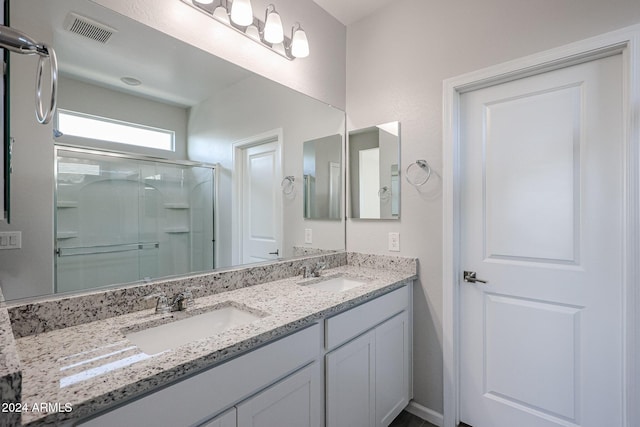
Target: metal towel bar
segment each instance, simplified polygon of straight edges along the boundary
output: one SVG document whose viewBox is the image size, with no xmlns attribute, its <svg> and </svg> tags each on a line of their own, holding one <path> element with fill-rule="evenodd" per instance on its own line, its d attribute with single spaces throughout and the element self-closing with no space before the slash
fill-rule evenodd
<svg viewBox="0 0 640 427">
<path fill-rule="evenodd" d="M 56 253 L 59 257 L 70 256 L 91 255 L 113 253 L 151 249 L 159 249 L 159 242 L 139 242 L 137 243 L 121 244 L 103 245 L 87 246 L 65 247 L 56 249 Z"/>
</svg>

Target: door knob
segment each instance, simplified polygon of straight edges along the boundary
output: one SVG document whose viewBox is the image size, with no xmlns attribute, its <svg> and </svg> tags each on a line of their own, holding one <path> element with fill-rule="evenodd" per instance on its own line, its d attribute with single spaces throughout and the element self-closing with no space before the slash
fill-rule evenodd
<svg viewBox="0 0 640 427">
<path fill-rule="evenodd" d="M 463 279 L 465 282 L 472 283 L 480 282 L 481 283 L 487 283 L 487 281 L 476 278 L 476 272 L 472 271 L 464 271 L 463 274 Z"/>
</svg>

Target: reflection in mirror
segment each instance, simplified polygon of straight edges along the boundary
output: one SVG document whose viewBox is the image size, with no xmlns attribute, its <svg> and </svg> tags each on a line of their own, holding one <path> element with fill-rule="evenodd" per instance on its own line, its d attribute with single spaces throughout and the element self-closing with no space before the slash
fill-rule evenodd
<svg viewBox="0 0 640 427">
<path fill-rule="evenodd" d="M 314 222 L 304 219 L 302 206 L 303 144 L 331 134 L 342 140 L 345 129 L 344 112 L 250 72 L 88 0 L 11 0 L 11 25 L 55 47 L 60 67 L 58 107 L 66 114 L 47 127 L 39 125 L 32 118 L 32 99 L 23 94 L 33 93 L 33 62 L 22 55 L 11 56 L 11 129 L 15 139 L 12 204 L 24 235 L 22 249 L 0 258 L 0 284 L 7 300 L 94 288 L 109 285 L 291 257 L 305 250 L 345 250 L 345 220 Z M 280 185 L 284 176 L 294 176 L 297 190 L 285 196 Z M 79 118 L 91 123 L 89 130 L 70 130 L 68 119 Z M 75 31 L 93 26 L 111 34 L 102 41 L 92 38 L 93 32 Z M 136 131 L 123 139 L 115 134 L 118 127 Z M 306 230 L 315 232 L 312 244 L 305 240 Z M 109 130 L 97 127 L 108 124 Z"/>
<path fill-rule="evenodd" d="M 342 153 L 342 135 L 333 135 L 326 137 L 304 142 L 303 150 L 304 194 L 304 218 L 309 219 L 317 219 L 340 220 L 342 195 L 341 186 L 342 165 L 341 161 Z"/>
<path fill-rule="evenodd" d="M 391 122 L 385 124 L 349 132 L 349 151 L 350 209 L 352 218 L 369 219 L 400 219 L 400 186 L 399 175 L 400 131 L 399 122 Z"/>
</svg>

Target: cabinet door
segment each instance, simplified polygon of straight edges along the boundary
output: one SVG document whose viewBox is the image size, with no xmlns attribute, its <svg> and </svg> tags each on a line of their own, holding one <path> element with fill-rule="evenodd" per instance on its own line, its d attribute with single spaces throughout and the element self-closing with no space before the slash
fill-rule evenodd
<svg viewBox="0 0 640 427">
<path fill-rule="evenodd" d="M 236 427 L 236 408 L 234 407 L 206 423 L 201 425 L 200 427 Z"/>
<path fill-rule="evenodd" d="M 286 426 L 305 427 L 320 427 L 320 386 L 321 376 L 318 363 L 313 363 L 304 368 L 242 403 L 237 406 L 237 427 L 282 427 Z"/>
<path fill-rule="evenodd" d="M 411 359 L 410 355 L 408 313 L 405 311 L 380 325 L 375 330 L 375 371 L 376 395 L 375 404 L 376 426 L 381 427 L 387 427 L 409 402 L 410 373 L 409 366 Z"/>
<path fill-rule="evenodd" d="M 327 389 L 326 411 L 327 427 L 370 427 L 374 425 L 375 401 L 375 332 L 371 331 L 327 354 L 326 359 L 327 381 L 326 385 Z"/>
</svg>

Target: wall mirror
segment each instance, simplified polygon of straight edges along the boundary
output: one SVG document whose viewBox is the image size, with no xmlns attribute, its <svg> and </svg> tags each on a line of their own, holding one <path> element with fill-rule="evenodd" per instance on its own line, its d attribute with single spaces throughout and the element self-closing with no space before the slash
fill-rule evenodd
<svg viewBox="0 0 640 427">
<path fill-rule="evenodd" d="M 340 147 L 345 134 L 345 112 L 262 77 L 88 0 L 11 0 L 10 25 L 57 49 L 60 70 L 58 116 L 49 126 L 38 125 L 33 118 L 33 98 L 36 64 L 31 56 L 11 54 L 11 131 L 14 142 L 11 202 L 14 215 L 11 225 L 0 224 L 0 230 L 22 230 L 22 249 L 3 252 L 0 261 L 0 284 L 7 300 L 83 290 L 162 277 L 292 257 L 310 250 L 345 250 L 345 220 L 317 221 L 303 217 L 303 143 L 333 135 Z M 285 196 L 281 184 L 284 176 L 294 176 L 295 191 Z M 114 126 L 133 133 L 122 141 L 111 133 Z M 312 243 L 305 241 L 305 228 L 313 231 Z M 340 199 L 345 191 L 334 190 Z"/>
<path fill-rule="evenodd" d="M 396 220 L 400 218 L 400 183 L 399 179 L 400 163 L 399 157 L 400 149 L 400 122 L 391 122 L 371 127 L 350 131 L 348 145 L 349 160 L 348 167 L 350 198 L 350 217 L 360 219 L 375 219 Z"/>
<path fill-rule="evenodd" d="M 304 217 L 308 219 L 331 220 L 341 220 L 342 192 L 342 135 L 339 134 L 303 142 L 303 169 Z"/>
</svg>

